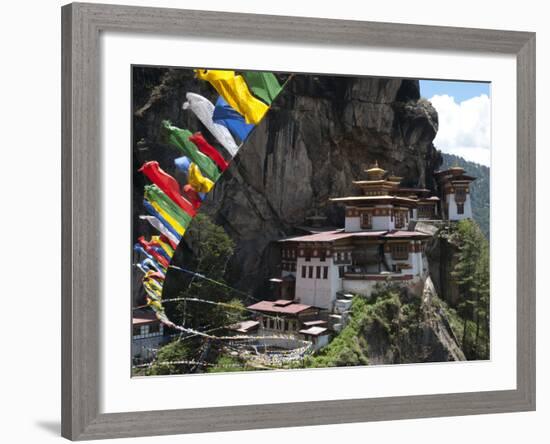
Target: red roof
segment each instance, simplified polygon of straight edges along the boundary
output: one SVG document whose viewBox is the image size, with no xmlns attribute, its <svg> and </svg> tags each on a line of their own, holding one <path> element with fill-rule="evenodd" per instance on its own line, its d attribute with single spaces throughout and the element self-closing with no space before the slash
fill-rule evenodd
<svg viewBox="0 0 550 444">
<path fill-rule="evenodd" d="M 343 229 L 338 229 L 338 230 L 323 232 L 301 236 L 288 238 L 287 239 L 283 239 L 280 241 L 299 241 L 318 242 L 322 242 L 331 241 L 343 238 L 349 236 L 350 234 L 343 231 Z"/>
<path fill-rule="evenodd" d="M 396 231 L 391 231 L 386 233 L 383 237 L 386 238 L 406 238 L 417 237 L 421 238 L 432 237 L 432 235 L 428 234 L 418 231 L 410 231 L 394 230 Z"/>
<path fill-rule="evenodd" d="M 329 242 L 350 237 L 378 237 L 387 232 L 385 231 L 370 231 L 348 232 L 344 232 L 342 228 L 334 231 L 318 233 L 314 234 L 284 239 L 281 240 L 281 242 L 287 241 L 300 242 Z"/>
<path fill-rule="evenodd" d="M 250 320 L 246 321 L 243 321 L 239 323 L 230 326 L 230 328 L 234 330 L 235 331 L 242 333 L 247 333 L 259 327 L 259 322 L 257 321 Z"/>
<path fill-rule="evenodd" d="M 306 321 L 308 322 L 303 322 L 303 325 L 309 327 L 319 325 L 326 325 L 327 323 L 327 321 L 320 319 L 316 319 L 318 320 Z"/>
<path fill-rule="evenodd" d="M 395 238 L 404 237 L 408 238 L 415 237 L 430 237 L 432 236 L 418 231 L 395 230 L 393 231 L 368 231 L 346 232 L 339 230 L 336 231 L 326 232 L 284 239 L 279 242 L 291 241 L 292 242 L 330 242 L 346 238 Z"/>
<path fill-rule="evenodd" d="M 279 300 L 274 301 L 274 305 L 276 306 L 283 307 L 287 306 L 293 303 L 293 302 L 294 301 L 281 299 Z"/>
<path fill-rule="evenodd" d="M 293 314 L 297 314 L 313 307 L 309 305 L 302 304 L 296 303 L 292 301 L 284 301 L 286 302 L 290 302 L 289 304 L 281 305 L 277 305 L 277 301 L 261 301 L 247 307 L 248 309 L 256 311 L 267 312 L 272 313 Z"/>
<path fill-rule="evenodd" d="M 132 324 L 135 325 L 141 325 L 150 324 L 155 322 L 159 322 L 156 316 L 153 312 L 149 311 L 134 311 L 132 320 Z"/>
<path fill-rule="evenodd" d="M 300 331 L 298 332 L 306 335 L 317 336 L 327 333 L 328 329 L 324 327 L 323 327 L 314 326 L 307 329 L 298 330 Z"/>
<path fill-rule="evenodd" d="M 389 195 L 368 196 L 362 195 L 364 196 L 351 196 L 336 198 L 329 198 L 330 201 L 335 202 L 340 202 L 363 201 L 367 202 L 372 201 L 395 201 L 403 203 L 412 203 L 416 202 L 416 199 L 412 199 L 405 197 Z"/>
</svg>

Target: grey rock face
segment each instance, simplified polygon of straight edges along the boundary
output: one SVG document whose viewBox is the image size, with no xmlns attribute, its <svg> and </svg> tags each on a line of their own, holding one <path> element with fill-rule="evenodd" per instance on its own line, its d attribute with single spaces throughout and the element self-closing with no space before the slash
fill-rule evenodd
<svg viewBox="0 0 550 444">
<path fill-rule="evenodd" d="M 438 125 L 437 113 L 430 103 L 419 98 L 419 82 L 411 80 L 312 76 L 297 75 L 291 78 L 265 118 L 248 139 L 230 168 L 226 171 L 201 211 L 206 211 L 214 217 L 217 223 L 222 224 L 237 244 L 236 254 L 232 261 L 230 280 L 239 287 L 264 291 L 266 280 L 278 271 L 269 263 L 268 247 L 272 241 L 294 234 L 296 225 L 304 225 L 305 217 L 317 214 L 326 216 L 328 225 L 343 226 L 343 209 L 329 202 L 328 198 L 358 193 L 351 181 L 364 178 L 364 169 L 375 161 L 394 174 L 404 177 L 406 185 L 433 188 L 432 174 L 441 162 L 439 154 L 432 144 Z"/>
<path fill-rule="evenodd" d="M 201 208 L 223 226 L 236 243 L 236 252 L 230 263 L 229 281 L 234 285 L 263 297 L 267 293 L 266 280 L 278 272 L 269 247 L 272 241 L 294 234 L 296 225 L 303 225 L 307 215 L 325 215 L 330 226 L 343 226 L 343 208 L 329 203 L 328 198 L 358 193 L 351 181 L 364 178 L 364 169 L 375 161 L 394 174 L 405 177 L 404 185 L 433 188 L 432 173 L 441 163 L 440 155 L 432 143 L 438 128 L 437 113 L 430 103 L 420 98 L 418 82 L 414 80 L 301 75 L 291 77 L 265 118 L 255 129 Z M 178 151 L 160 141 L 159 130 L 161 121 L 168 118 L 177 126 L 203 132 L 214 146 L 215 141 L 192 113 L 181 109 L 187 91 L 196 92 L 214 101 L 215 93 L 209 85 L 194 78 L 190 70 L 139 68 L 134 70 L 134 132 L 134 171 L 147 160 L 157 160 L 165 171 L 178 177 L 172 162 Z M 146 181 L 140 174 L 134 177 L 134 233 L 148 235 L 151 229 L 136 216 L 143 214 L 142 191 Z"/>
</svg>

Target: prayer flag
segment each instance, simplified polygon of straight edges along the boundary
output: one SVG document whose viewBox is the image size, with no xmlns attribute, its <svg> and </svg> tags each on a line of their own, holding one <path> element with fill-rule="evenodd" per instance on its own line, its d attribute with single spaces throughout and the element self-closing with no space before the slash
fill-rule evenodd
<svg viewBox="0 0 550 444">
<path fill-rule="evenodd" d="M 190 215 L 173 202 L 157 185 L 145 185 L 145 198 L 152 204 L 156 204 L 175 219 L 183 228 L 186 228 L 192 219 Z"/>
<path fill-rule="evenodd" d="M 267 105 L 252 95 L 244 79 L 241 75 L 235 75 L 234 71 L 195 69 L 198 78 L 208 81 L 225 100 L 232 107 L 244 117 L 246 122 L 256 124 L 261 121 L 268 109 Z"/>
<path fill-rule="evenodd" d="M 180 193 L 180 187 L 177 181 L 171 176 L 161 169 L 157 161 L 149 161 L 142 166 L 138 171 L 142 172 L 181 208 L 192 217 L 196 216 L 196 211 L 192 204 L 183 197 Z"/>
<path fill-rule="evenodd" d="M 216 163 L 218 167 L 222 172 L 226 170 L 228 166 L 228 163 L 218 151 L 206 141 L 200 132 L 196 132 L 188 139 L 192 142 L 197 146 L 202 153 L 206 155 Z"/>
<path fill-rule="evenodd" d="M 244 77 L 249 88 L 253 93 L 256 96 L 263 100 L 266 104 L 270 105 L 282 89 L 275 75 L 270 72 L 266 72 L 246 71 L 241 74 Z"/>
<path fill-rule="evenodd" d="M 190 184 L 186 184 L 184 187 L 183 191 L 188 200 L 198 209 L 202 203 L 204 199 Z"/>
<path fill-rule="evenodd" d="M 239 147 L 237 145 L 233 137 L 226 127 L 214 121 L 213 116 L 215 108 L 213 104 L 207 99 L 199 94 L 191 93 L 187 93 L 186 96 L 187 100 L 183 105 L 183 109 L 190 109 L 210 132 L 227 151 L 232 158 L 237 152 Z"/>
<path fill-rule="evenodd" d="M 167 142 L 175 146 L 186 156 L 200 167 L 202 173 L 211 180 L 215 182 L 219 178 L 220 174 L 214 162 L 207 156 L 199 151 L 198 147 L 188 139 L 193 134 L 188 130 L 178 128 L 172 125 L 167 121 L 163 121 L 161 130 L 165 135 Z"/>
<path fill-rule="evenodd" d="M 202 193 L 207 193 L 213 188 L 214 184 L 212 181 L 202 175 L 200 168 L 194 163 L 190 162 L 188 158 L 184 156 L 181 157 L 176 159 L 175 158 L 174 162 L 177 168 L 187 174 L 187 181 L 197 192 Z"/>
<path fill-rule="evenodd" d="M 247 124 L 244 119 L 243 116 L 236 111 L 224 100 L 222 96 L 219 96 L 216 103 L 213 115 L 213 120 L 217 123 L 221 124 L 228 128 L 232 135 L 242 143 L 246 140 L 249 134 L 255 126 L 254 124 Z"/>
<path fill-rule="evenodd" d="M 166 236 L 170 239 L 177 245 L 179 242 L 183 233 L 179 233 L 168 221 L 164 219 L 148 201 L 144 199 L 143 204 L 150 216 L 140 216 L 140 219 L 145 220 L 148 222 L 160 232 Z M 169 237 L 167 233 L 171 233 Z M 157 222 L 153 221 L 156 219 Z"/>
</svg>

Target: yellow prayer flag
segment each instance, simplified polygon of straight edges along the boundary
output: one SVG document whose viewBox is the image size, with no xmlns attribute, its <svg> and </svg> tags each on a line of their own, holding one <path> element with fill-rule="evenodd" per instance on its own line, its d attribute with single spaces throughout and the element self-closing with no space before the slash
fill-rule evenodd
<svg viewBox="0 0 550 444">
<path fill-rule="evenodd" d="M 172 257 L 174 253 L 173 249 L 169 244 L 164 242 L 160 237 L 161 236 L 155 235 L 157 236 L 152 236 L 151 239 L 159 244 L 166 253 L 168 256 Z"/>
<path fill-rule="evenodd" d="M 215 70 L 195 69 L 198 78 L 208 81 L 233 109 L 240 113 L 248 124 L 257 124 L 261 121 L 268 109 L 267 105 L 253 96 L 249 90 L 245 80 L 241 75 L 235 75 L 235 71 Z"/>
<path fill-rule="evenodd" d="M 189 167 L 188 179 L 188 183 L 192 186 L 195 191 L 203 193 L 207 193 L 213 188 L 214 184 L 211 180 L 203 176 L 199 167 L 195 163 L 191 163 Z"/>
<path fill-rule="evenodd" d="M 180 236 L 183 236 L 185 232 L 185 228 L 170 214 L 165 211 L 161 206 L 159 206 L 157 202 L 152 201 L 150 203 L 157 212 L 165 219 Z"/>
</svg>

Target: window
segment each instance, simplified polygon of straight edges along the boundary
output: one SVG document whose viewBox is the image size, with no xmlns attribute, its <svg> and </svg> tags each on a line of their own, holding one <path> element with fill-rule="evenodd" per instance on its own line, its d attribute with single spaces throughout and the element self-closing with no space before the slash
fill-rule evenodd
<svg viewBox="0 0 550 444">
<path fill-rule="evenodd" d="M 457 203 L 457 213 L 460 214 L 464 214 L 464 204 L 462 203 Z"/>
<path fill-rule="evenodd" d="M 139 326 L 134 326 L 133 329 L 133 336 L 139 336 L 141 333 L 141 327 Z"/>
<path fill-rule="evenodd" d="M 466 190 L 463 188 L 456 188 L 455 191 L 455 201 L 460 202 L 464 202 L 466 199 Z"/>
<path fill-rule="evenodd" d="M 433 207 L 431 206 L 423 205 L 418 207 L 418 217 L 421 218 L 430 218 L 432 215 L 432 211 Z"/>
<path fill-rule="evenodd" d="M 306 266 L 302 266 L 302 270 L 301 275 L 302 278 L 306 278 Z"/>
<path fill-rule="evenodd" d="M 339 278 L 343 278 L 344 274 L 345 268 L 344 266 L 339 266 L 338 268 L 338 272 Z"/>
<path fill-rule="evenodd" d="M 404 225 L 404 218 L 403 213 L 400 212 L 395 214 L 395 228 L 402 228 Z"/>
<path fill-rule="evenodd" d="M 362 213 L 361 216 L 361 227 L 364 228 L 368 228 L 366 229 L 372 228 L 372 218 L 370 214 L 368 213 Z"/>
<path fill-rule="evenodd" d="M 397 260 L 406 260 L 408 259 L 409 247 L 407 243 L 401 243 L 397 244 L 393 244 L 391 245 L 391 249 L 392 259 Z"/>
<path fill-rule="evenodd" d="M 149 326 L 149 333 L 158 333 L 160 330 L 160 325 L 158 324 L 152 324 L 150 325 Z"/>
<path fill-rule="evenodd" d="M 311 280 L 313 277 L 313 268 L 314 268 L 313 266 L 309 266 L 309 272 L 308 276 Z"/>
<path fill-rule="evenodd" d="M 328 266 L 324 266 L 323 269 L 323 279 L 327 279 L 328 277 Z"/>
<path fill-rule="evenodd" d="M 321 268 L 322 267 L 318 266 L 316 268 L 316 278 L 319 279 L 321 278 Z"/>
</svg>

